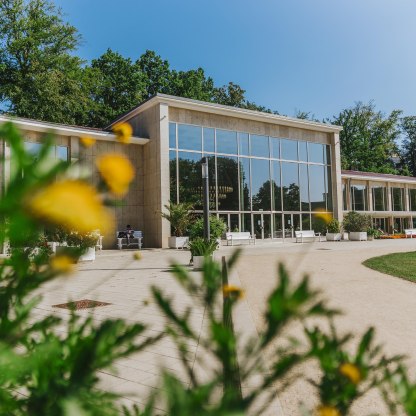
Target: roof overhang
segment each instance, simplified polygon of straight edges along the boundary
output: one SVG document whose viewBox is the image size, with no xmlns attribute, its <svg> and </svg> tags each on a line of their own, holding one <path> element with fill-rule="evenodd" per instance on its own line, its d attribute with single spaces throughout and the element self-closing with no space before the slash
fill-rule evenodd
<svg viewBox="0 0 416 416">
<path fill-rule="evenodd" d="M 79 127 L 58 124 L 20 118 L 7 116 L 0 116 L 0 124 L 11 122 L 17 126 L 21 131 L 29 131 L 45 133 L 52 133 L 65 136 L 80 137 L 87 136 L 98 140 L 115 142 L 116 136 L 110 132 Z M 150 141 L 146 138 L 132 137 L 131 142 L 133 144 L 144 145 Z"/>
<path fill-rule="evenodd" d="M 136 115 L 157 104 L 165 104 L 172 107 L 214 114 L 243 119 L 245 119 L 267 123 L 323 132 L 330 133 L 339 133 L 343 127 L 329 124 L 321 123 L 262 112 L 223 105 L 167 95 L 162 94 L 158 94 L 128 112 L 111 123 L 109 128 L 118 122 L 127 121 Z"/>
<path fill-rule="evenodd" d="M 402 183 L 416 185 L 416 178 L 412 177 L 406 177 L 400 176 L 394 177 L 394 175 L 382 175 L 384 174 L 377 175 L 373 174 L 369 175 L 365 172 L 359 173 L 361 172 L 353 173 L 345 173 L 341 172 L 341 177 L 343 178 L 364 181 L 381 182 L 398 183 Z"/>
</svg>

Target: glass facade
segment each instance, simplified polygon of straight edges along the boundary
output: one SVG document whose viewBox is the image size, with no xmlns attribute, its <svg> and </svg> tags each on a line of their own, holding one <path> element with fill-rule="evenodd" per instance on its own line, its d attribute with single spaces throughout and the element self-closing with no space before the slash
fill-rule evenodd
<svg viewBox="0 0 416 416">
<path fill-rule="evenodd" d="M 410 211 L 416 211 L 416 189 L 409 189 L 409 202 L 410 208 L 409 206 Z"/>
<path fill-rule="evenodd" d="M 238 229 L 255 233 L 262 238 L 280 238 L 289 229 L 310 229 L 313 220 L 311 216 L 316 211 L 332 212 L 330 149 L 328 145 L 252 134 L 241 132 L 174 123 L 169 125 L 171 201 L 176 202 L 192 202 L 196 211 L 202 210 L 202 198 L 201 157 L 209 157 L 210 187 L 210 208 L 212 212 L 221 216 L 232 230 Z"/>
<path fill-rule="evenodd" d="M 391 189 L 392 195 L 392 207 L 393 211 L 404 211 L 405 209 L 405 205 L 404 188 L 393 188 Z"/>
<path fill-rule="evenodd" d="M 365 211 L 368 209 L 367 194 L 367 186 L 365 185 L 351 185 L 351 206 L 353 211 Z"/>
<path fill-rule="evenodd" d="M 69 161 L 69 148 L 66 146 L 53 145 L 55 146 L 51 146 L 50 151 L 50 156 L 53 160 L 54 159 L 65 161 Z M 42 146 L 42 144 L 41 143 L 33 142 L 24 142 L 25 149 L 36 159 L 36 157 L 39 153 Z"/>
<path fill-rule="evenodd" d="M 373 205 L 372 209 L 374 210 L 372 211 L 386 211 L 387 209 L 387 188 L 384 186 L 373 186 L 372 189 Z"/>
</svg>

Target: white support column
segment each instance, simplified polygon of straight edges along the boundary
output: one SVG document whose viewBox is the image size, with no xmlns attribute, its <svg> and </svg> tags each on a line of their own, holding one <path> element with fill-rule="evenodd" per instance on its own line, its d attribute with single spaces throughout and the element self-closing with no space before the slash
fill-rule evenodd
<svg viewBox="0 0 416 416">
<path fill-rule="evenodd" d="M 334 217 L 340 221 L 342 221 L 343 217 L 342 196 L 342 186 L 341 169 L 341 165 L 340 146 L 339 133 L 334 133 L 332 136 L 332 158 L 331 165 L 332 185 L 332 189 L 333 207 Z"/>
<path fill-rule="evenodd" d="M 367 191 L 368 199 L 367 197 L 368 203 L 367 211 L 371 212 L 374 211 L 373 204 L 373 194 L 372 190 L 371 183 L 370 181 L 367 181 Z"/>
</svg>

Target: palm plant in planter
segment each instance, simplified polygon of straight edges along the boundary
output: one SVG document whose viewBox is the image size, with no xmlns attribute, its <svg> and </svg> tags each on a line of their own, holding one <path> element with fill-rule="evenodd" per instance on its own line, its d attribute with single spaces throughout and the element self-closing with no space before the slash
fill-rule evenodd
<svg viewBox="0 0 416 416">
<path fill-rule="evenodd" d="M 177 204 L 170 202 L 164 206 L 168 212 L 162 212 L 161 215 L 162 217 L 170 222 L 171 226 L 174 236 L 169 237 L 169 241 L 168 244 L 170 248 L 182 248 L 186 246 L 189 240 L 189 237 L 185 235 L 192 220 L 193 216 L 191 211 L 193 208 L 192 204 L 188 203 L 181 203 Z"/>
<path fill-rule="evenodd" d="M 197 237 L 189 242 L 188 246 L 191 252 L 192 257 L 194 266 L 194 269 L 201 269 L 203 265 L 205 258 L 211 256 L 218 247 L 218 243 L 214 238 L 208 241 L 201 237 Z"/>
<path fill-rule="evenodd" d="M 327 224 L 327 228 L 326 239 L 328 241 L 340 241 L 341 239 L 341 227 L 339 222 L 337 219 L 333 219 Z"/>
<path fill-rule="evenodd" d="M 353 241 L 367 241 L 367 230 L 371 223 L 371 218 L 370 216 L 353 211 L 346 213 L 343 222 L 343 227 L 349 234 L 349 239 Z"/>
</svg>

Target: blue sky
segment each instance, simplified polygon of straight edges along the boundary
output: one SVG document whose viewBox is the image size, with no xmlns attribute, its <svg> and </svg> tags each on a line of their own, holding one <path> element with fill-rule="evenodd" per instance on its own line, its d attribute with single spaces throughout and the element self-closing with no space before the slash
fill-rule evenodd
<svg viewBox="0 0 416 416">
<path fill-rule="evenodd" d="M 66 19 L 78 28 L 83 37 L 83 44 L 77 53 L 86 60 L 99 57 L 108 47 L 136 60 L 146 49 L 154 50 L 171 64 L 174 69 L 185 70 L 201 66 L 220 85 L 233 81 L 246 89 L 247 99 L 292 116 L 297 109 L 312 112 L 317 118 L 329 117 L 358 101 L 374 100 L 378 109 L 387 112 L 397 108 L 404 110 L 405 115 L 416 115 L 416 55 L 414 51 L 416 36 L 416 2 L 412 0 L 118 0 L 55 0 L 66 15 Z"/>
</svg>

